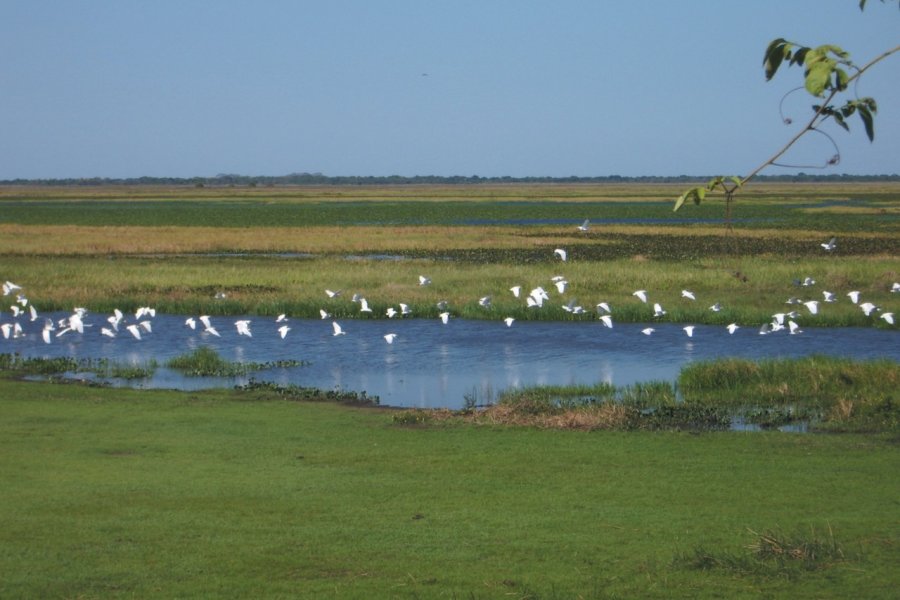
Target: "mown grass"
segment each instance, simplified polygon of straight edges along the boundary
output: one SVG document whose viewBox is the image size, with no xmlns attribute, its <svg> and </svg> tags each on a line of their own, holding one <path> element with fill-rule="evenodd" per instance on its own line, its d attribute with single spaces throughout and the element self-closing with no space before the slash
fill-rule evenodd
<svg viewBox="0 0 900 600">
<path fill-rule="evenodd" d="M 898 446 L 879 436 L 828 435 L 565 432 L 498 426 L 396 427 L 389 411 L 287 400 L 262 390 L 191 393 L 102 389 L 0 380 L 0 474 L 4 483 L 0 503 L 0 596 L 22 598 L 73 597 L 472 597 L 641 597 L 645 598 L 844 597 L 891 598 L 898 584 Z M 790 564 L 751 568 L 699 567 L 683 559 L 697 551 L 723 564 L 733 555 L 753 566 L 764 561 L 747 547 L 763 536 L 790 550 L 794 541 L 829 544 L 839 551 L 817 559 L 817 568 L 795 568 Z"/>
</svg>

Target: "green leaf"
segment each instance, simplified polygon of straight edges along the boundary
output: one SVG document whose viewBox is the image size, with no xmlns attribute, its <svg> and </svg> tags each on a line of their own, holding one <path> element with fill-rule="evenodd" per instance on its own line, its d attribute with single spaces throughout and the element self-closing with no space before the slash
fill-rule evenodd
<svg viewBox="0 0 900 600">
<path fill-rule="evenodd" d="M 765 52 L 763 64 L 764 66 L 766 81 L 770 80 L 776 73 L 784 58 L 789 57 L 792 44 L 781 38 L 771 41 Z"/>
<path fill-rule="evenodd" d="M 706 189 L 700 187 L 696 187 L 688 190 L 677 199 L 672 212 L 679 210 L 686 200 L 693 200 L 694 204 L 699 205 L 706 193 Z"/>
<path fill-rule="evenodd" d="M 846 123 L 843 116 L 838 112 L 832 112 L 831 115 L 837 124 L 839 125 L 847 131 L 849 131 L 849 127 Z"/>
<path fill-rule="evenodd" d="M 842 90 L 846 89 L 849 81 L 849 77 L 846 71 L 840 68 L 836 68 L 835 71 L 836 77 L 835 86 L 837 90 Z"/>
<path fill-rule="evenodd" d="M 805 85 L 806 90 L 812 95 L 818 97 L 823 96 L 825 90 L 828 85 L 833 68 L 833 61 L 830 65 L 827 61 L 825 62 L 815 62 L 810 66 L 806 76 Z"/>
<path fill-rule="evenodd" d="M 859 114 L 864 124 L 865 130 L 870 142 L 874 141 L 874 125 L 872 113 L 867 105 L 860 105 L 858 109 Z"/>
<path fill-rule="evenodd" d="M 736 176 L 732 176 L 728 179 L 733 182 L 737 188 L 741 188 L 743 184 L 743 180 L 739 177 Z"/>
</svg>

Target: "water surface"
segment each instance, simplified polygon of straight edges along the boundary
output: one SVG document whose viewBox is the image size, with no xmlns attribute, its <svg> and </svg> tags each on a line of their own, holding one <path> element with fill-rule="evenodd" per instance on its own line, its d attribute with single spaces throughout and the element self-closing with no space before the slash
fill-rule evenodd
<svg viewBox="0 0 900 600">
<path fill-rule="evenodd" d="M 0 352 L 35 357 L 105 358 L 128 364 L 143 364 L 155 359 L 161 366 L 170 358 L 209 345 L 226 360 L 243 362 L 304 361 L 302 366 L 269 369 L 238 378 L 195 378 L 161 367 L 151 378 L 114 383 L 149 388 L 203 389 L 247 383 L 250 377 L 283 385 L 291 384 L 330 390 L 364 391 L 371 396 L 378 396 L 384 406 L 462 408 L 467 400 L 482 404 L 489 403 L 504 389 L 523 386 L 609 383 L 618 386 L 653 380 L 674 381 L 682 367 L 693 361 L 731 356 L 751 359 L 804 356 L 817 353 L 858 359 L 887 358 L 900 361 L 900 332 L 873 328 L 806 328 L 802 334 L 792 335 L 782 332 L 761 336 L 755 326 L 742 327 L 732 336 L 722 326 L 698 326 L 689 339 L 680 325 L 656 323 L 654 335 L 643 336 L 641 324 L 615 324 L 611 330 L 598 321 L 568 322 L 516 322 L 509 328 L 502 322 L 452 319 L 446 326 L 433 319 L 380 320 L 341 320 L 346 335 L 334 336 L 330 320 L 289 320 L 290 332 L 281 340 L 274 318 L 243 317 L 251 321 L 252 339 L 237 334 L 234 322 L 242 317 L 212 317 L 221 338 L 187 328 L 181 316 L 159 315 L 151 319 L 153 331 L 136 340 L 123 328 L 114 340 L 99 334 L 107 316 L 88 314 L 84 334 L 69 332 L 44 344 L 40 335 L 44 319 L 32 323 L 20 318 L 26 336 L 18 339 L 0 339 Z M 389 331 L 397 334 L 394 344 L 387 344 L 383 337 Z M 68 315 L 53 314 L 54 321 Z"/>
</svg>

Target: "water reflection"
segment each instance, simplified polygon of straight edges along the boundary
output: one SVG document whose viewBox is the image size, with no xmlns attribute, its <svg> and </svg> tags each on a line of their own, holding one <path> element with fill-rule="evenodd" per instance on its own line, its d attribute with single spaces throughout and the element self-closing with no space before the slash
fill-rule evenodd
<svg viewBox="0 0 900 600">
<path fill-rule="evenodd" d="M 99 329 L 105 322 L 104 315 L 88 315 L 85 334 L 69 333 L 47 345 L 39 337 L 43 322 L 23 322 L 26 334 L 22 339 L 0 339 L 0 352 L 36 357 L 105 358 L 137 366 L 155 359 L 161 366 L 170 358 L 208 345 L 227 360 L 259 363 L 290 360 L 306 361 L 303 366 L 275 368 L 251 374 L 253 379 L 333 390 L 363 391 L 380 398 L 382 405 L 461 408 L 468 400 L 479 404 L 495 398 L 504 389 L 523 386 L 609 383 L 618 387 L 649 380 L 674 380 L 682 367 L 692 361 L 732 356 L 752 359 L 801 356 L 820 353 L 864 359 L 884 357 L 900 360 L 900 335 L 897 331 L 871 328 L 818 329 L 805 326 L 803 335 L 772 334 L 760 337 L 753 326 L 741 328 L 732 336 L 719 326 L 697 326 L 690 340 L 678 325 L 655 324 L 656 332 L 651 337 L 640 334 L 643 325 L 618 324 L 611 330 L 596 322 L 517 322 L 509 329 L 501 322 L 454 319 L 446 326 L 435 320 L 350 320 L 343 322 L 348 335 L 333 337 L 330 321 L 293 319 L 287 339 L 280 339 L 274 319 L 251 317 L 253 338 L 238 336 L 233 323 L 241 317 L 212 317 L 221 339 L 184 327 L 184 317 L 157 315 L 151 332 L 138 341 L 123 331 L 113 340 L 100 336 Z M 195 389 L 245 384 L 250 378 L 189 378 L 161 367 L 152 378 L 129 383 L 134 386 Z M 390 331 L 398 334 L 394 344 L 387 344 L 382 336 Z M 56 320 L 67 315 L 47 315 Z"/>
</svg>

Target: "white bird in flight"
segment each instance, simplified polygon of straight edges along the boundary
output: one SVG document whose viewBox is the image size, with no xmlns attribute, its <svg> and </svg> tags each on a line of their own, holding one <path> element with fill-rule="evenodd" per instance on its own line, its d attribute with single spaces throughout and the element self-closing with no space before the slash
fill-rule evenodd
<svg viewBox="0 0 900 600">
<path fill-rule="evenodd" d="M 583 223 L 576 228 L 580 231 L 585 232 L 589 231 L 590 227 L 590 224 L 589 219 L 585 219 Z"/>
<path fill-rule="evenodd" d="M 854 304 L 858 304 L 860 297 L 860 292 L 856 290 L 847 293 L 847 295 Z"/>
<path fill-rule="evenodd" d="M 818 301 L 814 300 L 804 302 L 804 304 L 810 313 L 814 315 L 818 313 Z"/>
<path fill-rule="evenodd" d="M 554 254 L 559 257 L 561 261 L 565 262 L 567 259 L 567 254 L 566 250 L 561 248 L 558 248 L 554 250 Z"/>
<path fill-rule="evenodd" d="M 606 302 L 601 302 L 596 305 L 597 310 L 598 314 L 602 309 L 606 314 L 611 313 L 610 305 Z"/>
<path fill-rule="evenodd" d="M 884 320 L 888 323 L 892 325 L 894 324 L 894 314 L 891 312 L 885 312 L 880 315 L 880 318 Z"/>
<path fill-rule="evenodd" d="M 734 334 L 735 332 L 739 327 L 736 323 L 731 323 L 725 328 L 728 330 L 729 334 Z"/>
<path fill-rule="evenodd" d="M 506 317 L 504 320 L 505 323 L 507 327 L 511 327 L 513 322 L 516 320 L 512 317 Z"/>
<path fill-rule="evenodd" d="M 372 310 L 369 306 L 367 300 L 364 298 L 359 298 L 360 308 L 360 312 L 367 312 L 371 313 L 373 311 Z"/>
<path fill-rule="evenodd" d="M 286 339 L 285 338 L 287 334 L 291 329 L 288 325 L 282 325 L 277 330 L 281 338 L 282 339 Z"/>
<path fill-rule="evenodd" d="M 239 320 L 235 322 L 235 326 L 239 335 L 243 335 L 248 337 L 252 337 L 252 333 L 250 329 L 250 320 Z"/>
<path fill-rule="evenodd" d="M 332 322 L 333 332 L 333 336 L 345 335 L 347 333 L 343 331 L 343 330 L 341 326 L 335 321 Z"/>
<path fill-rule="evenodd" d="M 388 333 L 383 336 L 387 343 L 392 345 L 394 341 L 398 334 L 394 333 Z"/>
<path fill-rule="evenodd" d="M 609 328 L 613 328 L 613 321 L 610 315 L 603 315 L 599 317 L 601 318 L 600 319 L 603 323 L 605 327 Z"/>
<path fill-rule="evenodd" d="M 653 316 L 658 318 L 666 314 L 666 312 L 661 306 L 659 303 L 655 303 L 653 307 L 654 311 L 654 315 Z"/>
<path fill-rule="evenodd" d="M 419 278 L 419 286 L 423 286 L 427 285 L 431 283 L 431 279 L 428 277 L 423 275 L 419 275 L 418 280 Z"/>
<path fill-rule="evenodd" d="M 652 334 L 655 330 L 654 328 L 648 327 L 641 330 L 641 333 L 648 336 Z"/>
<path fill-rule="evenodd" d="M 691 325 L 690 325 L 683 327 L 683 329 L 689 338 L 693 336 L 695 326 Z"/>
<path fill-rule="evenodd" d="M 515 298 L 519 298 L 520 296 L 521 291 L 521 287 L 520 285 L 516 285 L 508 289 L 511 292 Z"/>
<path fill-rule="evenodd" d="M 632 296 L 633 295 L 640 299 L 641 301 L 645 303 L 647 302 L 647 298 L 646 291 L 644 290 L 638 290 L 634 292 L 633 292 Z"/>
<path fill-rule="evenodd" d="M 443 324 L 445 325 L 448 323 L 450 315 L 449 312 L 443 312 L 439 314 L 439 317 Z"/>
<path fill-rule="evenodd" d="M 696 300 L 695 296 L 692 291 L 686 290 L 682 290 L 681 292 L 681 296 L 688 299 L 692 300 Z"/>
<path fill-rule="evenodd" d="M 832 237 L 827 243 L 821 243 L 820 245 L 827 251 L 833 251 L 836 247 L 836 238 Z"/>
</svg>

